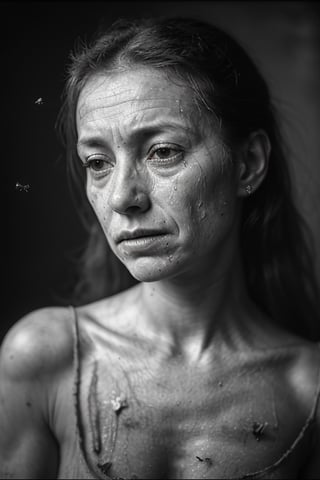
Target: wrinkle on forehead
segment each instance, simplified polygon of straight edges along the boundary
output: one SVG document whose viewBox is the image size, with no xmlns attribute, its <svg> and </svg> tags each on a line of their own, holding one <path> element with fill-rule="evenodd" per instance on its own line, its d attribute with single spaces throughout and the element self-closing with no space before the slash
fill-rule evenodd
<svg viewBox="0 0 320 480">
<path fill-rule="evenodd" d="M 129 105 L 134 111 L 144 110 L 151 108 L 172 108 L 180 102 L 188 103 L 188 108 L 193 109 L 189 99 L 191 91 L 188 86 L 178 86 L 170 82 L 160 73 L 149 70 L 145 71 L 136 70 L 136 71 L 114 74 L 94 75 L 88 82 L 80 94 L 77 109 L 77 119 L 82 120 L 88 116 L 88 121 L 103 117 L 104 115 L 113 116 L 120 112 L 122 107 L 126 108 L 125 105 Z M 127 88 L 125 84 L 133 80 L 133 87 Z M 141 76 L 141 82 L 137 80 L 139 73 Z M 93 115 L 97 112 L 103 113 L 99 116 Z M 130 109 L 126 109 L 127 114 Z M 186 94 L 188 90 L 189 95 Z"/>
<path fill-rule="evenodd" d="M 86 124 L 97 121 L 97 120 L 106 118 L 109 120 L 113 120 L 117 118 L 124 113 L 122 111 L 119 107 L 124 104 L 127 103 L 131 104 L 131 111 L 126 111 L 126 120 L 132 117 L 135 117 L 139 114 L 147 113 L 149 110 L 151 114 L 149 120 L 147 115 L 140 115 L 141 119 L 143 118 L 145 121 L 152 120 L 154 116 L 155 109 L 157 109 L 157 114 L 158 116 L 161 109 L 165 115 L 167 113 L 172 114 L 173 112 L 172 105 L 165 104 L 161 105 L 162 104 L 156 105 L 154 102 L 152 106 L 141 106 L 141 108 L 137 107 L 131 103 L 131 99 L 127 101 L 124 101 L 115 105 L 97 107 L 87 112 L 81 117 L 79 117 L 79 120 L 85 120 Z"/>
</svg>

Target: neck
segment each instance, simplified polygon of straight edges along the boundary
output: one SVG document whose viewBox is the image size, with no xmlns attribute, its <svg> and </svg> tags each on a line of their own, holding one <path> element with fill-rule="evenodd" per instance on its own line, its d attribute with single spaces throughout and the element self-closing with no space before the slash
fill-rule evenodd
<svg viewBox="0 0 320 480">
<path fill-rule="evenodd" d="M 242 266 L 238 254 L 228 260 L 228 264 L 218 272 L 214 268 L 201 275 L 196 275 L 192 272 L 179 277 L 153 282 L 140 284 L 140 312 L 144 312 L 142 323 L 142 332 L 164 347 L 169 356 L 176 355 L 183 355 L 195 360 L 201 357 L 210 350 L 209 347 L 222 335 L 239 328 L 245 315 L 249 308 L 249 302 L 246 290 Z"/>
</svg>

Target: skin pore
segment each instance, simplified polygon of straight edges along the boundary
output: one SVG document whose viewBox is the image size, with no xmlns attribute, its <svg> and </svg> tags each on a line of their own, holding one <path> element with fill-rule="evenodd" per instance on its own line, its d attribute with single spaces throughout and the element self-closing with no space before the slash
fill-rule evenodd
<svg viewBox="0 0 320 480">
<path fill-rule="evenodd" d="M 135 301 L 140 320 L 138 327 L 144 335 L 164 342 L 170 351 L 186 352 L 186 358 L 199 360 L 208 345 L 219 320 L 219 328 L 230 329 L 229 321 L 235 318 L 234 312 L 244 312 L 251 308 L 245 292 L 237 235 L 241 204 L 238 166 L 234 165 L 225 150 L 217 131 L 200 112 L 190 88 L 169 81 L 160 71 L 141 68 L 109 73 L 97 74 L 90 78 L 80 95 L 77 111 L 78 145 L 79 157 L 87 168 L 87 194 L 113 251 L 126 266 L 133 276 L 142 282 L 138 287 L 139 294 Z M 145 240 L 120 240 L 139 228 L 158 235 Z M 238 314 L 237 325 L 242 325 Z"/>
</svg>

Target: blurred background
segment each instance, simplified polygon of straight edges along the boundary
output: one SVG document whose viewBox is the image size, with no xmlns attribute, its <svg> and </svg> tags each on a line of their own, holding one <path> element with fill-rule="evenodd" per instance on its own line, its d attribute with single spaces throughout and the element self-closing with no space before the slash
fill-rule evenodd
<svg viewBox="0 0 320 480">
<path fill-rule="evenodd" d="M 12 324 L 28 311 L 45 306 L 62 304 L 65 289 L 72 279 L 70 275 L 70 259 L 84 240 L 84 232 L 68 189 L 63 152 L 55 130 L 55 123 L 60 107 L 68 57 L 77 38 L 89 39 L 101 21 L 110 23 L 119 17 L 178 15 L 204 19 L 222 27 L 240 41 L 256 62 L 268 81 L 274 101 L 278 108 L 285 138 L 288 144 L 298 206 L 312 229 L 317 252 L 315 263 L 320 280 L 320 65 L 320 8 L 318 2 L 296 1 L 168 1 L 143 1 L 27 2 L 0 2 L 1 34 L 1 106 L 2 217 L 1 221 L 2 253 L 2 298 L 4 309 L 0 325 L 0 340 Z M 17 182 L 30 186 L 29 191 L 16 189 Z"/>
</svg>

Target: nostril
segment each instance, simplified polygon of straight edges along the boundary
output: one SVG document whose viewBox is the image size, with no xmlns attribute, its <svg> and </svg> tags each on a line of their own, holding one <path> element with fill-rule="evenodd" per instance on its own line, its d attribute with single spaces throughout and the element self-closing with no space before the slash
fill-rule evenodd
<svg viewBox="0 0 320 480">
<path fill-rule="evenodd" d="M 144 192 L 138 192 L 140 193 L 133 192 L 127 189 L 123 189 L 123 191 L 112 196 L 110 200 L 110 204 L 113 210 L 119 213 L 124 214 L 130 214 L 147 211 L 150 206 L 150 200 L 148 194 Z"/>
</svg>

